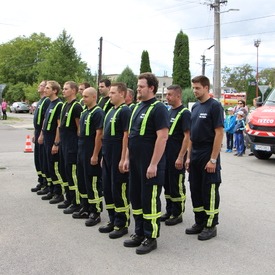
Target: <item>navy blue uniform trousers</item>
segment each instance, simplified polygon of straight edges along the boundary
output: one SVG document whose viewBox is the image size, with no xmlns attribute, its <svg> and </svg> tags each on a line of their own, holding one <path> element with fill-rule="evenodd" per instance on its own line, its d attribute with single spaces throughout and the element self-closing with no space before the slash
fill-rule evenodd
<svg viewBox="0 0 275 275">
<path fill-rule="evenodd" d="M 146 138 L 140 136 L 129 139 L 130 172 L 130 199 L 132 206 L 133 215 L 135 220 L 135 232 L 137 235 L 151 238 L 155 238 L 159 237 L 160 231 L 161 203 L 160 196 L 162 188 L 164 184 L 165 168 L 165 154 L 162 158 L 158 165 L 157 176 L 149 179 L 146 178 L 146 173 L 152 157 L 155 143 L 146 139 Z"/>
<path fill-rule="evenodd" d="M 212 150 L 212 146 L 203 146 L 203 148 L 194 148 L 194 145 L 191 152 L 190 172 L 189 176 L 191 196 L 195 218 L 195 223 L 209 227 L 217 225 L 218 223 L 219 204 L 220 200 L 219 191 L 219 187 L 221 182 L 220 169 L 220 157 L 218 157 L 216 167 L 216 173 L 208 173 L 205 169 L 205 167 L 210 158 Z"/>
<path fill-rule="evenodd" d="M 66 200 L 73 204 L 80 204 L 80 196 L 78 191 L 77 182 L 76 166 L 77 160 L 78 141 L 78 137 L 75 133 L 75 129 L 73 129 L 66 127 L 60 127 L 60 143 L 59 147 L 60 161 L 60 171 L 63 182 L 65 188 L 66 196 Z"/>
<path fill-rule="evenodd" d="M 78 188 L 81 198 L 81 204 L 89 207 L 89 211 L 93 213 L 97 213 L 102 211 L 102 192 L 101 171 L 100 162 L 101 158 L 101 154 L 99 154 L 98 161 L 98 165 L 91 165 L 90 162 L 94 149 L 94 142 L 90 141 L 95 139 L 94 137 L 88 136 L 83 137 L 79 137 L 78 147 L 77 164 L 77 168 Z"/>
<path fill-rule="evenodd" d="M 118 166 L 121 158 L 122 146 L 122 141 L 115 142 L 107 140 L 103 140 L 102 153 L 103 160 L 102 167 L 102 177 L 103 189 L 104 197 L 110 221 L 118 228 L 125 227 L 129 227 L 130 217 L 129 192 L 129 173 L 120 173 Z"/>
</svg>

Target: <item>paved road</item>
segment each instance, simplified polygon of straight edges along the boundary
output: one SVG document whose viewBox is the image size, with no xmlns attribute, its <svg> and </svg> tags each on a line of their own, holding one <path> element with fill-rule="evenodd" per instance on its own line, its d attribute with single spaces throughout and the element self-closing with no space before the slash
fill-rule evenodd
<svg viewBox="0 0 275 275">
<path fill-rule="evenodd" d="M 68 275 L 83 274 L 217 274 L 275 274 L 274 199 L 275 190 L 274 173 L 275 155 L 272 159 L 265 161 L 246 156 L 241 158 L 222 152 L 223 180 L 221 188 L 220 224 L 218 228 L 218 237 L 205 242 L 198 241 L 195 236 L 184 235 L 185 228 L 193 224 L 193 217 L 189 189 L 187 193 L 186 212 L 184 216 L 184 222 L 174 227 L 162 226 L 161 231 L 161 236 L 158 240 L 158 249 L 147 255 L 136 255 L 134 249 L 123 247 L 122 243 L 128 236 L 115 240 L 109 239 L 107 235 L 98 232 L 99 225 L 91 228 L 85 227 L 83 220 L 75 220 L 69 215 L 65 215 L 55 205 L 51 205 L 35 194 L 30 192 L 30 188 L 36 186 L 36 177 L 33 165 L 33 153 L 23 153 L 25 146 L 26 136 L 33 133 L 30 129 L 32 116 L 27 114 L 10 114 L 14 117 L 21 117 L 21 121 L 13 121 L 11 126 L 7 121 L 0 121 L 0 168 L 0 179 L 1 188 L 0 199 L 1 204 L 0 227 L 0 274 L 64 274 Z M 102 215 L 102 224 L 108 221 L 105 209 Z M 129 229 L 129 234 L 133 233 L 133 222 Z"/>
</svg>

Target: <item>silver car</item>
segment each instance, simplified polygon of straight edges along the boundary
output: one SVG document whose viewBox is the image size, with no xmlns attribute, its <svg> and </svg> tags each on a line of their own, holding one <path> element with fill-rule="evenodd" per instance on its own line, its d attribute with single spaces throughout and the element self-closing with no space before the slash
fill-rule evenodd
<svg viewBox="0 0 275 275">
<path fill-rule="evenodd" d="M 14 102 L 10 107 L 10 111 L 12 114 L 12 112 L 16 113 L 23 112 L 29 112 L 30 108 L 30 107 L 27 103 L 23 102 Z"/>
</svg>

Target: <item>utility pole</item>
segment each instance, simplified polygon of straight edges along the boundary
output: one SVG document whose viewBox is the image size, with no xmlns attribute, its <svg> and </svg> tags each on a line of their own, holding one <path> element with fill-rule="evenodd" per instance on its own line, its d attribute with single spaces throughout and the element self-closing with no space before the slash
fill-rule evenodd
<svg viewBox="0 0 275 275">
<path fill-rule="evenodd" d="M 100 41 L 99 52 L 99 60 L 98 75 L 98 86 L 99 84 L 100 79 L 101 81 L 102 73 L 102 44 L 103 38 L 101 37 L 99 41 Z"/>
<path fill-rule="evenodd" d="M 254 45 L 257 49 L 257 60 L 256 75 L 256 98 L 258 98 L 258 49 L 261 42 L 261 40 L 259 39 L 255 40 L 254 41 Z"/>
<path fill-rule="evenodd" d="M 220 3 L 224 4 L 228 2 L 226 1 L 215 0 L 214 4 L 211 4 L 211 8 L 215 9 L 214 10 L 214 46 L 215 44 L 214 51 L 214 96 L 218 101 L 220 100 L 221 90 L 221 60 L 220 55 L 221 57 L 220 42 Z"/>
<path fill-rule="evenodd" d="M 209 50 L 213 47 L 215 46 L 213 45 L 204 50 L 202 57 L 201 55 L 202 59 L 201 58 L 202 62 L 202 75 L 205 75 L 205 67 L 207 63 L 206 62 L 206 61 L 210 61 L 210 59 L 205 59 L 205 51 L 208 50 Z"/>
</svg>

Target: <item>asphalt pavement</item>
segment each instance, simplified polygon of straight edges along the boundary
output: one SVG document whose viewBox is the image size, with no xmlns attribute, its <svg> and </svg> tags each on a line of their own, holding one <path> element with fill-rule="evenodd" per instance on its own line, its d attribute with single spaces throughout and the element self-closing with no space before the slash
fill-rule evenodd
<svg viewBox="0 0 275 275">
<path fill-rule="evenodd" d="M 98 227 L 108 221 L 106 210 L 103 211 L 101 224 L 91 227 L 85 227 L 85 220 L 75 220 L 70 215 L 66 215 L 55 205 L 51 205 L 46 201 L 42 201 L 41 197 L 29 190 L 37 184 L 37 176 L 34 168 L 33 153 L 24 153 L 27 135 L 33 135 L 32 122 L 32 115 L 26 114 L 7 114 L 20 120 L 0 121 L 0 184 L 1 188 L 0 197 L 1 212 L 0 217 L 0 274 L 64 274 L 68 275 L 83 274 L 209 274 L 275 274 L 274 199 L 275 189 L 274 174 L 275 154 L 268 160 L 259 160 L 246 154 L 242 157 L 236 157 L 231 153 L 224 153 L 224 147 L 221 153 L 223 182 L 220 188 L 221 199 L 220 210 L 220 223 L 218 227 L 218 236 L 208 241 L 198 241 L 196 235 L 192 236 L 184 234 L 185 229 L 194 223 L 189 188 L 186 180 L 187 192 L 186 210 L 183 216 L 183 223 L 170 227 L 162 224 L 160 237 L 158 241 L 158 249 L 146 255 L 136 255 L 135 249 L 123 247 L 123 243 L 133 232 L 133 218 L 129 230 L 129 234 L 119 239 L 109 239 L 108 234 L 99 233 Z M 162 193 L 163 213 L 165 204 L 164 197 Z"/>
</svg>

